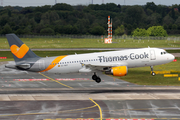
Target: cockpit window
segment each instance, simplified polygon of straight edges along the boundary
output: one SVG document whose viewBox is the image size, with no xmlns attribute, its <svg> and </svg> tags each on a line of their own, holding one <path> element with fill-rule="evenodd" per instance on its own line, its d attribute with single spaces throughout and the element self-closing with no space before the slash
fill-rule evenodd
<svg viewBox="0 0 180 120">
<path fill-rule="evenodd" d="M 165 51 L 160 53 L 162 54 L 161 55 L 167 54 L 167 52 Z"/>
</svg>

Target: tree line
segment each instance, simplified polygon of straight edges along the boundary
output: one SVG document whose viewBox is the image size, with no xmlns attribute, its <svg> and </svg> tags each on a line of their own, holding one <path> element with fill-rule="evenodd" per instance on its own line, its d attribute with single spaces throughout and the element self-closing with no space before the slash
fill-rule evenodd
<svg viewBox="0 0 180 120">
<path fill-rule="evenodd" d="M 163 5 L 157 5 L 153 2 L 147 2 L 146 5 L 138 6 L 140 5 L 128 6 L 111 3 L 103 4 L 99 5 L 99 4 L 82 5 L 72 6 L 68 4 L 63 3 L 59 3 L 53 6 L 49 5 L 34 7 L 30 7 L 10 6 L 0 7 L 0 34 L 14 33 L 17 34 L 34 34 L 49 35 L 72 34 L 77 34 L 82 35 L 80 34 L 91 35 L 107 35 L 107 17 L 111 16 L 113 23 L 113 34 L 120 35 L 124 34 L 131 35 L 136 28 L 148 30 L 147 29 L 153 26 L 162 26 L 166 30 L 168 34 L 180 34 L 180 4 L 178 5 L 167 6 Z"/>
</svg>

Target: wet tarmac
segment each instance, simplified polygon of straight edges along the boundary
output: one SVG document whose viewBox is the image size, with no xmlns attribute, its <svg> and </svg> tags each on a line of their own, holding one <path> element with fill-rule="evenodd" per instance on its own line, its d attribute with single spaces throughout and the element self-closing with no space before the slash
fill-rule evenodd
<svg viewBox="0 0 180 120">
<path fill-rule="evenodd" d="M 69 119 L 89 119 L 89 118 L 98 120 L 102 118 L 103 119 L 113 118 L 116 119 L 137 119 L 138 117 L 138 120 L 145 119 L 152 119 L 157 120 L 166 119 L 164 120 L 179 119 L 180 117 L 180 101 L 178 100 L 125 100 L 127 101 L 121 100 L 115 100 L 111 101 L 107 100 L 98 100 L 94 101 L 100 106 L 100 108 L 90 100 L 77 101 L 75 100 L 62 100 L 60 101 L 20 101 L 4 102 L 0 102 L 0 119 L 5 120 L 57 120 L 61 119 L 63 120 L 68 118 Z"/>
<path fill-rule="evenodd" d="M 167 120 L 180 119 L 180 89 L 177 87 L 163 87 L 143 86 L 137 85 L 118 79 L 105 75 L 100 72 L 97 73 L 101 77 L 102 81 L 101 83 L 97 83 L 91 79 L 92 74 L 90 73 L 57 74 L 37 73 L 28 72 L 24 71 L 20 71 L 4 68 L 4 65 L 0 65 L 0 119 L 5 120 L 59 120 L 84 119 L 95 120 L 112 118 L 127 120 L 129 119 L 134 120 L 136 119 L 143 120 L 147 119 L 152 120 L 160 120 L 164 119 Z"/>
</svg>

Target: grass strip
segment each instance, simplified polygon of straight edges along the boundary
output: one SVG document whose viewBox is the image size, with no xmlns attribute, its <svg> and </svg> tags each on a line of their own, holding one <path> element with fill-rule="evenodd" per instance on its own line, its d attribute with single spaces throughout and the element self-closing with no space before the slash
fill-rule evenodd
<svg viewBox="0 0 180 120">
<path fill-rule="evenodd" d="M 164 48 L 173 47 L 180 47 L 180 41 L 176 40 L 142 40 L 124 39 L 113 39 L 113 43 L 111 44 L 106 44 L 103 42 L 102 42 L 101 38 L 97 39 L 83 39 L 65 38 L 21 38 L 22 41 L 32 49 L 35 48 L 135 48 L 152 47 Z M 0 49 L 9 49 L 9 46 L 6 38 L 0 38 L 0 42 L 1 46 Z"/>
</svg>

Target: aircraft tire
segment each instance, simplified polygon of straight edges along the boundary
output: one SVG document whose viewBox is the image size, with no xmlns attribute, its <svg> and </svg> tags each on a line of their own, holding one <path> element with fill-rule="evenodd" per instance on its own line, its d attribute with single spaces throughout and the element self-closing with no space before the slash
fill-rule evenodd
<svg viewBox="0 0 180 120">
<path fill-rule="evenodd" d="M 153 71 L 151 75 L 154 76 L 156 75 Z"/>
<path fill-rule="evenodd" d="M 95 75 L 93 75 L 92 78 L 94 80 L 96 80 L 98 77 Z"/>
<path fill-rule="evenodd" d="M 99 82 L 100 84 L 101 80 L 98 76 L 97 79 L 95 80 L 98 84 Z"/>
</svg>

